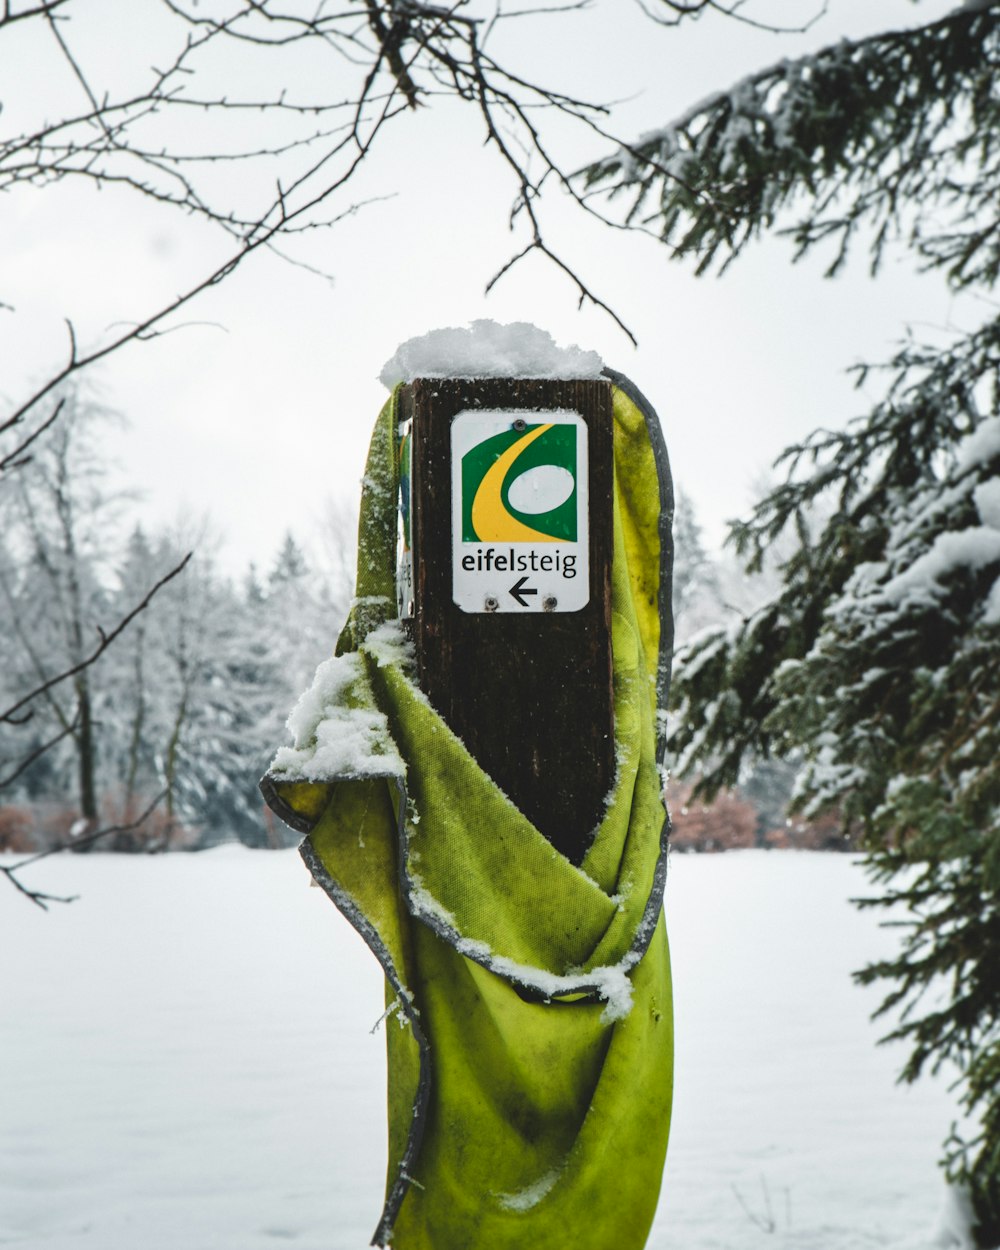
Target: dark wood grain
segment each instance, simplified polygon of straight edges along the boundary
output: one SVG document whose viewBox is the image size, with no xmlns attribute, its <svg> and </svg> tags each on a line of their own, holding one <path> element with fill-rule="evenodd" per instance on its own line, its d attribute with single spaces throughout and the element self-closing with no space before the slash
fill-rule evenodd
<svg viewBox="0 0 1000 1250">
<path fill-rule="evenodd" d="M 420 685 L 434 706 L 505 793 L 559 850 L 578 864 L 588 848 L 614 778 L 614 738 L 610 628 L 613 487 L 611 391 L 608 382 L 507 379 L 418 379 L 405 389 L 403 415 L 413 415 L 413 539 L 415 594 L 414 632 Z M 450 428 L 457 413 L 478 407 L 504 409 L 569 409 L 579 414 L 589 427 L 590 597 L 587 606 L 575 612 L 465 613 L 452 602 L 452 564 Z"/>
</svg>

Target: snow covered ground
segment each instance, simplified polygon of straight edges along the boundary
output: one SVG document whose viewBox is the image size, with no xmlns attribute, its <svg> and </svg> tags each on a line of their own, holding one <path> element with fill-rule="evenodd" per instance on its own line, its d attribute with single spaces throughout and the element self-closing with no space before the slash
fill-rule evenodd
<svg viewBox="0 0 1000 1250">
<path fill-rule="evenodd" d="M 295 852 L 254 852 L 230 846 L 196 855 L 63 857 L 36 865 L 30 881 L 82 897 L 46 915 L 5 888 L 0 910 L 0 1245 L 103 1250 L 363 1250 L 380 1211 L 384 1161 L 384 1040 L 370 1030 L 382 1013 L 380 976 L 367 950 L 308 878 Z M 676 982 L 677 1065 L 675 1118 L 663 1192 L 648 1250 L 742 1250 L 790 1247 L 823 1250 L 930 1250 L 946 1195 L 934 1161 L 954 1113 L 943 1082 L 903 1089 L 893 1083 L 901 1052 L 874 1046 L 879 1030 L 867 1020 L 878 996 L 851 985 L 849 971 L 892 947 L 893 937 L 847 903 L 867 886 L 856 861 L 842 856 L 748 851 L 672 858 L 667 900 Z"/>
</svg>

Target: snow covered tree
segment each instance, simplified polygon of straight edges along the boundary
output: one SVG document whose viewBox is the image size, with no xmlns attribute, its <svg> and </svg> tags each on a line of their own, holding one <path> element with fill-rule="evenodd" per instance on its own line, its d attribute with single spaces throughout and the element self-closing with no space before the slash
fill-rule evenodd
<svg viewBox="0 0 1000 1250">
<path fill-rule="evenodd" d="M 124 811 L 128 816 L 133 812 L 146 783 L 151 779 L 151 762 L 148 755 L 147 726 L 151 691 L 150 656 L 147 642 L 150 626 L 149 618 L 141 614 L 115 651 L 112 682 L 115 687 L 116 716 L 113 723 L 120 732 L 114 735 L 116 741 L 112 749 L 114 771 L 122 786 Z M 136 602 L 148 586 L 150 575 L 156 563 L 156 556 L 152 546 L 142 528 L 137 526 L 129 537 L 119 576 L 118 598 L 125 604 Z"/>
<path fill-rule="evenodd" d="M 45 738 L 72 743 L 77 803 L 80 817 L 92 827 L 98 819 L 100 687 L 93 666 L 84 664 L 109 613 L 102 573 L 106 572 L 108 518 L 117 503 L 107 488 L 104 469 L 94 443 L 94 426 L 112 414 L 74 388 L 62 397 L 61 420 L 20 469 L 1 502 L 8 561 L 0 577 L 0 591 L 9 628 L 11 651 L 6 678 L 11 699 L 42 687 L 61 672 L 77 669 L 70 678 L 46 689 L 32 707 L 29 722 L 33 743 Z"/>
<path fill-rule="evenodd" d="M 108 465 L 97 433 L 119 416 L 98 401 L 80 379 L 71 378 L 53 399 L 52 411 L 42 423 L 26 433 L 17 422 L 0 423 L 0 605 L 5 648 L 0 678 L 0 803 L 27 799 L 31 808 L 2 808 L 20 822 L 19 840 L 38 847 L 87 849 L 114 836 L 129 839 L 151 814 L 124 802 L 125 819 L 107 824 L 109 788 L 121 774 L 114 752 L 116 732 L 129 699 L 116 703 L 115 670 L 109 650 L 144 613 L 159 588 L 183 570 L 183 560 L 154 584 L 138 550 L 132 562 L 135 574 L 115 590 L 115 565 L 119 510 L 127 496 L 109 485 Z M 15 866 L 2 871 L 21 892 L 44 908 L 56 898 L 21 884 Z M 137 761 L 143 709 L 142 685 L 128 693 L 137 699 L 130 754 Z"/>
<path fill-rule="evenodd" d="M 237 591 L 205 555 L 192 560 L 149 599 L 151 586 L 178 568 L 191 545 L 205 547 L 202 533 L 148 535 L 136 526 L 122 544 L 115 490 L 92 438 L 100 407 L 72 397 L 65 415 L 0 499 L 0 611 L 5 627 L 5 663 L 0 672 L 0 700 L 5 707 L 30 697 L 18 716 L 0 723 L 0 802 L 25 804 L 24 810 L 9 807 L 9 821 L 28 820 L 27 838 L 40 848 L 63 842 L 70 823 L 82 816 L 90 825 L 84 845 L 93 845 L 94 829 L 107 829 L 101 847 L 121 851 L 161 849 L 176 842 L 210 844 L 235 836 L 252 846 L 274 845 L 275 831 L 264 819 L 257 784 L 297 695 L 326 654 L 347 606 L 309 566 L 295 537 L 287 535 L 264 590 L 252 569 Z M 109 647 L 78 672 L 29 696 L 100 649 L 106 622 L 121 623 L 146 597 L 148 601 Z M 48 809 L 58 812 L 61 825 L 47 832 Z M 80 749 L 79 726 L 90 729 Z"/>
<path fill-rule="evenodd" d="M 291 531 L 286 531 L 281 547 L 276 557 L 267 581 L 271 593 L 289 587 L 293 588 L 300 584 L 309 575 L 309 567 L 304 553 Z"/>
<path fill-rule="evenodd" d="M 685 492 L 678 488 L 676 492 L 673 528 L 674 554 L 673 579 L 673 607 L 677 641 L 685 641 L 707 625 L 718 624 L 725 614 L 718 568 L 706 548 L 693 503 Z"/>
<path fill-rule="evenodd" d="M 147 619 L 142 646 L 146 657 L 140 755 L 146 787 L 163 790 L 167 832 L 205 846 L 245 832 L 244 824 L 260 824 L 246 799 L 254 769 L 246 757 L 246 722 L 251 719 L 242 710 L 248 694 L 244 670 L 250 649 L 246 620 L 237 597 L 207 555 L 196 555 L 181 577 L 162 589 Z M 202 533 L 159 535 L 152 549 L 153 568 L 171 567 L 182 550 L 204 545 Z M 252 694 L 263 705 L 269 693 L 255 671 L 249 678 Z M 137 674 L 133 675 L 133 702 L 127 702 L 123 689 L 123 706 L 138 708 Z M 140 638 L 131 638 L 131 649 L 138 651 Z M 129 675 L 121 674 L 127 690 Z"/>
<path fill-rule="evenodd" d="M 954 1131 L 945 1151 L 948 1175 L 970 1188 L 979 1245 L 1000 1242 L 1000 654 L 1000 322 L 989 294 L 1000 270 L 1000 6 L 993 0 L 968 0 L 943 20 L 833 46 L 805 59 L 783 61 L 700 103 L 680 120 L 590 168 L 587 184 L 626 204 L 625 221 L 654 231 L 702 271 L 728 265 L 752 239 L 773 228 L 791 235 L 798 256 L 820 245 L 834 246 L 828 272 L 835 274 L 857 242 L 868 248 L 874 274 L 891 246 L 908 245 L 922 267 L 939 270 L 954 290 L 981 293 L 991 319 L 940 346 L 909 341 L 885 367 L 861 369 L 858 381 L 884 377 L 884 398 L 840 433 L 821 432 L 784 454 L 788 476 L 730 536 L 752 570 L 783 532 L 798 533 L 777 594 L 746 618 L 694 641 L 677 663 L 672 743 L 681 771 L 701 772 L 706 795 L 736 782 L 748 755 L 804 756 L 796 803 L 807 814 L 836 808 L 863 829 L 878 896 L 867 905 L 907 911 L 899 953 L 860 972 L 861 981 L 889 982 L 882 1010 L 898 1020 L 890 1036 L 911 1044 L 904 1079 L 949 1063 L 957 1065 L 971 1136 Z"/>
<path fill-rule="evenodd" d="M 147 619 L 145 640 L 135 635 L 117 657 L 120 662 L 144 646 L 146 695 L 141 738 L 144 764 L 165 791 L 167 816 L 206 845 L 234 836 L 250 846 L 272 846 L 275 832 L 263 819 L 258 782 L 282 733 L 282 723 L 319 662 L 325 659 L 346 605 L 335 600 L 322 578 L 312 572 L 295 537 L 287 533 L 264 588 L 252 569 L 236 590 L 207 557 L 197 556 L 183 575 L 161 591 Z M 189 536 L 158 539 L 152 568 L 169 567 L 182 549 L 201 543 Z M 138 708 L 137 695 L 122 691 L 121 707 Z"/>
</svg>

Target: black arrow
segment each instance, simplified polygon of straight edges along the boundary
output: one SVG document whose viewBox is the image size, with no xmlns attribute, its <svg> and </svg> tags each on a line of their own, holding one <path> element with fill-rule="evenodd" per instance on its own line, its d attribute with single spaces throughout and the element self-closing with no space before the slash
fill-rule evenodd
<svg viewBox="0 0 1000 1250">
<path fill-rule="evenodd" d="M 509 592 L 523 608 L 528 606 L 525 596 L 531 596 L 539 594 L 537 588 L 528 588 L 525 584 L 527 580 L 526 575 L 517 581 L 510 589 Z"/>
</svg>

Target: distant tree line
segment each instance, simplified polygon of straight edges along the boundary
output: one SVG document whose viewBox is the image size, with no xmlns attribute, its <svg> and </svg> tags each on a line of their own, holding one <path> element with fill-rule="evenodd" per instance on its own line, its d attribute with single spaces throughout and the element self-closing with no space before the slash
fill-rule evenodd
<svg viewBox="0 0 1000 1250">
<path fill-rule="evenodd" d="M 33 693 L 23 712 L 0 722 L 0 849 L 28 851 L 66 843 L 90 846 L 92 832 L 112 827 L 101 847 L 123 851 L 203 846 L 234 837 L 254 846 L 282 845 L 285 835 L 264 814 L 255 784 L 284 734 L 283 721 L 314 668 L 329 652 L 346 609 L 347 588 L 338 572 L 313 569 L 290 532 L 265 573 L 249 568 L 240 585 L 223 576 L 198 533 L 148 532 L 129 520 L 130 496 L 117 488 L 98 447 L 103 427 L 116 418 L 98 402 L 75 387 L 64 394 L 60 418 L 0 492 L 0 617 L 4 624 L 4 662 L 0 670 L 0 707 L 11 708 Z M 191 547 L 196 551 L 179 574 L 169 579 L 93 663 L 85 662 L 158 581 L 181 564 Z M 45 688 L 54 677 L 75 670 L 73 674 Z"/>
</svg>

